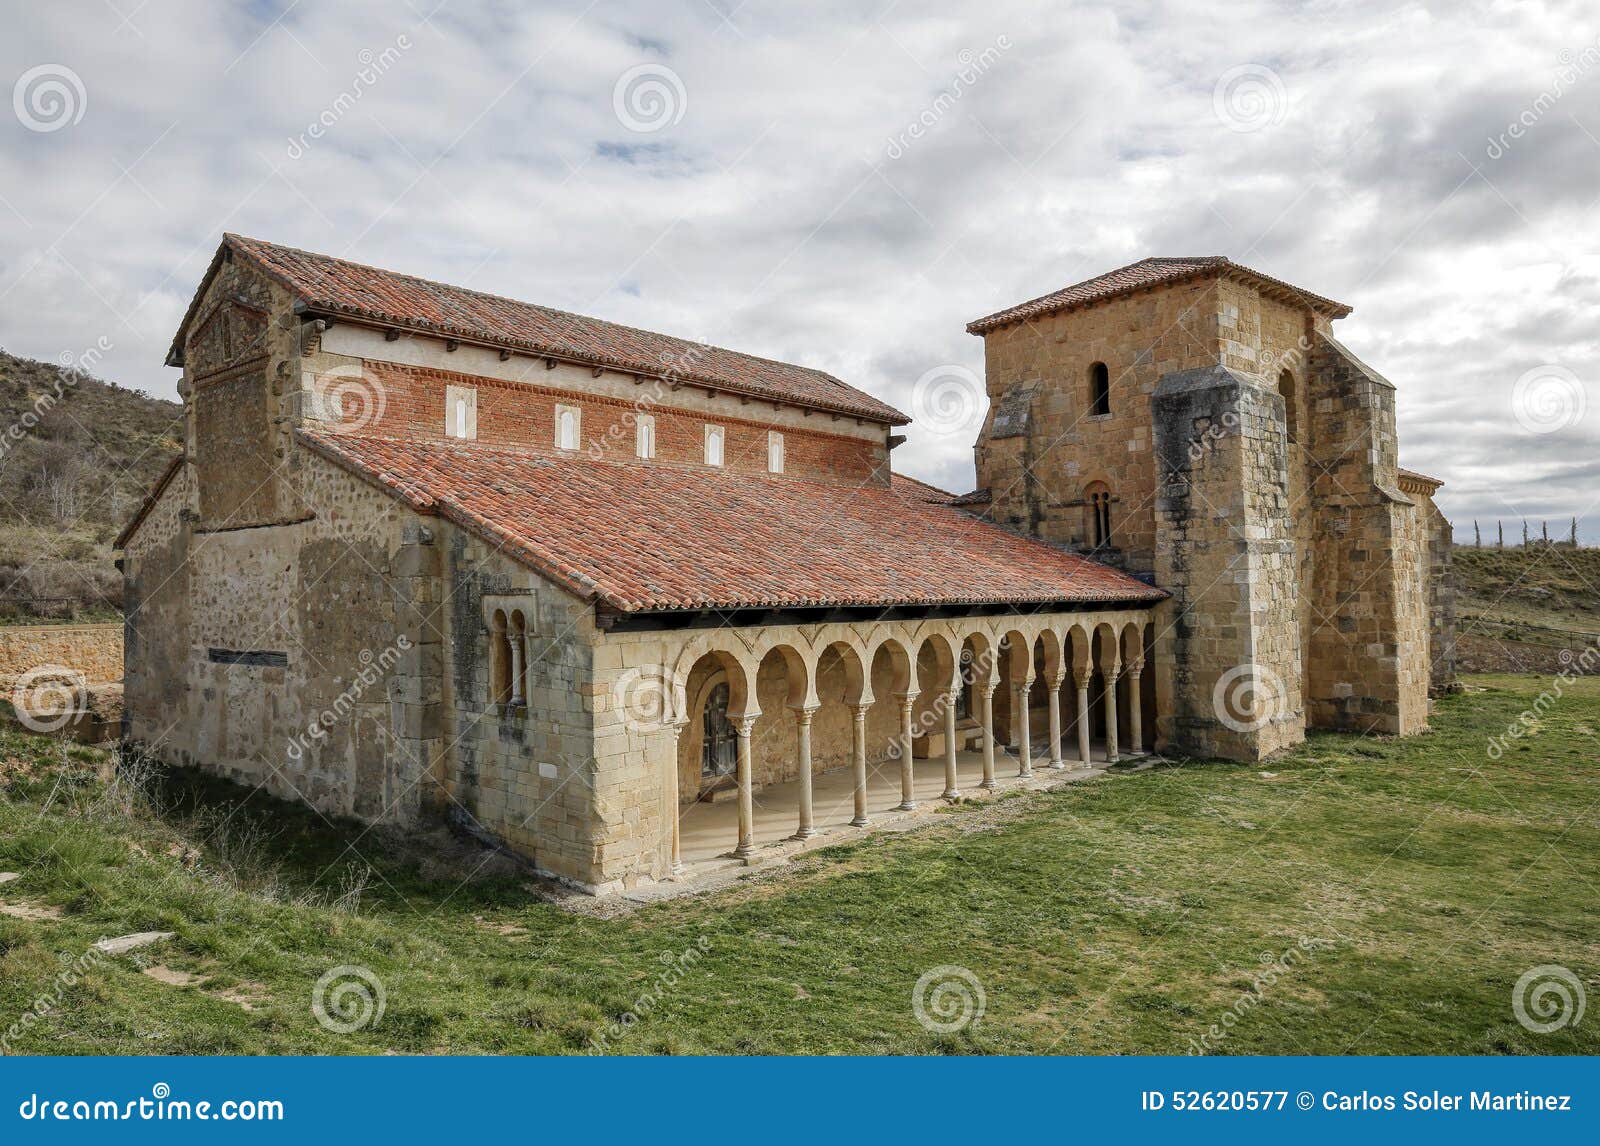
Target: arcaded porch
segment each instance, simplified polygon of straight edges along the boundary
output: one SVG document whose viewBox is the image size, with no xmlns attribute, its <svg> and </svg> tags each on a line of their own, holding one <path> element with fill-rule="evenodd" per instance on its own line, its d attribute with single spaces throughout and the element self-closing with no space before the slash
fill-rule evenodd
<svg viewBox="0 0 1600 1146">
<path fill-rule="evenodd" d="M 803 788 L 798 778 L 765 786 L 752 793 L 751 855 L 744 857 L 734 855 L 741 827 L 738 800 L 702 801 L 682 807 L 680 815 L 680 854 L 685 873 L 692 876 L 697 868 L 723 860 L 759 860 L 761 850 L 798 838 Z M 850 767 L 814 775 L 811 790 L 813 836 L 807 837 L 822 843 L 836 843 L 906 816 L 900 762 L 890 759 L 867 768 L 866 825 L 855 825 L 855 777 Z M 1037 746 L 1028 778 L 1021 775 L 1016 749 L 997 749 L 994 789 L 984 789 L 985 760 L 981 751 L 956 752 L 958 786 L 966 796 L 1044 786 L 1051 782 L 1108 766 L 1104 743 L 1093 743 L 1089 766 L 1076 757 L 1076 745 L 1071 747 L 1058 767 L 1052 767 L 1047 747 Z M 914 803 L 925 810 L 940 807 L 947 784 L 945 759 L 915 759 L 913 770 Z M 1126 762 L 1132 755 L 1124 750 L 1119 757 Z"/>
</svg>

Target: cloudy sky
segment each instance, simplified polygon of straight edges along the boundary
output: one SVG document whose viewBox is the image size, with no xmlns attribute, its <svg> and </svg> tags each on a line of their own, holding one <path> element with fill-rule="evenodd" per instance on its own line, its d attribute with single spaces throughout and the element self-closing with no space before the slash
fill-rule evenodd
<svg viewBox="0 0 1600 1146">
<path fill-rule="evenodd" d="M 1443 503 L 1467 540 L 1473 519 L 1547 519 L 1562 536 L 1573 513 L 1590 543 L 1600 534 L 1600 11 L 1591 3 L 1009 3 L 808 4 L 691 0 L 674 3 L 217 3 L 128 0 L 46 5 L 4 0 L 0 68 L 12 105 L 0 111 L 0 347 L 55 362 L 104 344 L 101 376 L 173 397 L 177 373 L 160 364 L 178 320 L 224 229 L 827 369 L 912 413 L 927 372 L 983 365 L 965 321 L 1147 255 L 1221 254 L 1355 306 L 1341 338 L 1398 386 L 1403 464 L 1446 479 Z M 956 491 L 971 488 L 974 418 L 946 434 L 913 425 L 897 467 Z"/>
</svg>

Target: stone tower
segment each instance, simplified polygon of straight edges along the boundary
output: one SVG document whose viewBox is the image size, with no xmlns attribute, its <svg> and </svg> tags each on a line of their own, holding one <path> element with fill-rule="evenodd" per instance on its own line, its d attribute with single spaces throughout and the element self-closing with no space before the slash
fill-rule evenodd
<svg viewBox="0 0 1600 1146">
<path fill-rule="evenodd" d="M 1148 259 L 977 320 L 967 330 L 984 338 L 990 412 L 975 448 L 979 491 L 969 499 L 998 524 L 1083 552 L 1147 578 L 1173 594 L 1152 650 L 1158 680 L 1157 748 L 1244 760 L 1259 759 L 1302 740 L 1308 727 L 1406 734 L 1425 726 L 1430 679 L 1452 677 L 1447 524 L 1430 499 L 1439 482 L 1398 469 L 1393 386 L 1340 346 L 1330 329 L 1350 308 L 1216 256 Z"/>
</svg>

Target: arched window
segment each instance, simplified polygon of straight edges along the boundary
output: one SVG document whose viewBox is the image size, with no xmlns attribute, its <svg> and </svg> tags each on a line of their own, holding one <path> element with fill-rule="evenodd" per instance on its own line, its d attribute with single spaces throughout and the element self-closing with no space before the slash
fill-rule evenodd
<svg viewBox="0 0 1600 1146">
<path fill-rule="evenodd" d="M 768 469 L 770 473 L 780 474 L 784 472 L 784 437 L 782 433 L 774 431 L 769 431 L 768 438 Z"/>
<path fill-rule="evenodd" d="M 705 434 L 705 464 L 712 466 L 722 466 L 724 457 L 723 429 L 719 426 L 707 426 Z"/>
<path fill-rule="evenodd" d="M 1286 369 L 1280 373 L 1278 386 L 1285 403 L 1285 414 L 1287 437 L 1288 442 L 1292 444 L 1298 441 L 1296 386 L 1294 375 Z"/>
<path fill-rule="evenodd" d="M 1085 534 L 1091 548 L 1097 549 L 1112 546 L 1111 519 L 1111 495 L 1108 487 L 1103 482 L 1094 482 L 1085 490 L 1086 525 Z"/>
<path fill-rule="evenodd" d="M 476 438 L 476 392 L 474 388 L 450 385 L 446 388 L 445 431 L 446 437 L 463 440 Z"/>
<path fill-rule="evenodd" d="M 579 432 L 579 414 L 576 409 L 569 407 L 557 407 L 557 448 L 565 450 L 574 450 L 578 448 Z"/>
<path fill-rule="evenodd" d="M 492 618 L 490 636 L 490 702 L 497 704 L 510 703 L 512 696 L 512 677 L 511 654 L 507 619 L 503 611 L 496 610 Z"/>
<path fill-rule="evenodd" d="M 636 449 L 637 457 L 644 459 L 651 459 L 656 456 L 655 423 L 653 415 L 639 415 L 636 422 Z"/>
<path fill-rule="evenodd" d="M 1089 374 L 1089 389 L 1090 397 L 1089 410 L 1091 417 L 1111 414 L 1109 372 L 1105 362 L 1096 362 L 1091 366 Z"/>
</svg>

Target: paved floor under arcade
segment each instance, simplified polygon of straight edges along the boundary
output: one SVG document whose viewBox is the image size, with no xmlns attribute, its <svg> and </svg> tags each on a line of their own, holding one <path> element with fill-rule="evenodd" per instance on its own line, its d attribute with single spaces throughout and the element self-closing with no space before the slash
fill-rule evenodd
<svg viewBox="0 0 1600 1146">
<path fill-rule="evenodd" d="M 738 832 L 738 800 L 730 797 L 713 803 L 699 802 L 681 807 L 681 859 L 692 875 L 695 866 L 727 857 L 736 845 Z M 852 771 L 848 766 L 813 777 L 814 820 L 819 839 L 835 842 L 850 835 L 873 830 L 849 826 L 854 813 Z M 792 836 L 797 826 L 799 790 L 798 780 L 764 787 L 754 793 L 754 842 L 758 850 Z M 875 820 L 905 815 L 894 810 L 901 800 L 899 763 L 891 761 L 868 767 L 868 815 Z M 944 759 L 916 759 L 914 769 L 915 795 L 921 810 L 938 806 L 944 787 Z M 982 778 L 982 757 L 980 752 L 958 753 L 959 787 L 964 794 L 976 793 Z M 995 772 L 999 791 L 1021 786 L 1016 755 L 997 755 Z M 1048 756 L 1035 754 L 1033 765 L 1036 780 L 1059 778 L 1081 768 L 1072 745 L 1067 747 L 1066 772 L 1050 770 Z M 1098 766 L 1104 767 L 1103 745 L 1095 744 L 1091 755 Z"/>
</svg>

